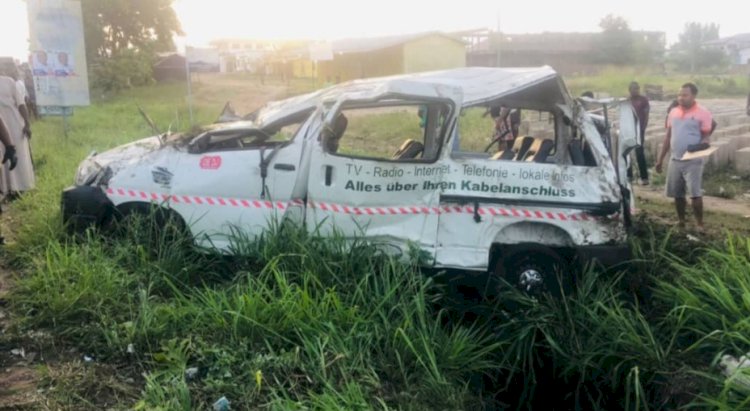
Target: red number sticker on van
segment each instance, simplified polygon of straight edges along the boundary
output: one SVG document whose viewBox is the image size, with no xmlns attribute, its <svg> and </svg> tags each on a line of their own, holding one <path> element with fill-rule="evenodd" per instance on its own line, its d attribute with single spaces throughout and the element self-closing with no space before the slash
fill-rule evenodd
<svg viewBox="0 0 750 411">
<path fill-rule="evenodd" d="M 200 168 L 208 170 L 215 170 L 220 168 L 222 163 L 222 158 L 219 156 L 205 156 L 200 159 Z"/>
</svg>

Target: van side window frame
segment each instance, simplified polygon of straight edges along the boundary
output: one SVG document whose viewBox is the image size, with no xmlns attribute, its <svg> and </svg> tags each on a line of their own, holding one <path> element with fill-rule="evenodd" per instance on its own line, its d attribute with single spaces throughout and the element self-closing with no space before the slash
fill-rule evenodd
<svg viewBox="0 0 750 411">
<path fill-rule="evenodd" d="M 447 100 L 421 99 L 403 100 L 390 101 L 385 104 L 382 102 L 371 102 L 359 104 L 346 104 L 342 105 L 337 115 L 344 113 L 348 110 L 365 109 L 375 109 L 385 107 L 413 107 L 423 105 L 443 106 L 446 110 L 442 113 L 443 119 L 443 123 L 436 132 L 437 136 L 437 148 L 433 158 L 399 159 L 380 157 L 375 157 L 352 154 L 345 154 L 338 152 L 331 152 L 323 142 L 323 135 L 326 131 L 324 126 L 320 134 L 317 138 L 317 143 L 322 145 L 324 152 L 328 155 L 359 160 L 381 162 L 397 164 L 433 164 L 439 161 L 444 148 L 447 137 L 455 127 L 453 119 L 453 114 L 456 109 L 453 103 Z M 428 130 L 426 125 L 422 137 L 422 144 L 426 141 Z M 345 138 L 346 129 L 341 137 Z M 429 117 L 426 122 L 429 123 L 431 119 Z"/>
</svg>

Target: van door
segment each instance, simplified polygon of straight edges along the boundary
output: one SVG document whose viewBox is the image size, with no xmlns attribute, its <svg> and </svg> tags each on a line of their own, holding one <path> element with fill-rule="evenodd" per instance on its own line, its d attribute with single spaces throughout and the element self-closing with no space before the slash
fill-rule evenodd
<svg viewBox="0 0 750 411">
<path fill-rule="evenodd" d="M 534 244 L 546 247 L 569 247 L 605 243 L 619 233 L 614 230 L 602 230 L 599 218 L 612 216 L 620 209 L 620 192 L 614 166 L 593 122 L 571 123 L 570 117 L 571 110 L 550 104 L 550 111 L 533 110 L 520 106 L 524 113 L 523 128 L 528 134 L 519 136 L 510 147 L 504 144 L 498 148 L 496 143 L 487 153 L 487 143 L 495 126 L 495 121 L 482 115 L 491 107 L 479 106 L 465 108 L 454 136 L 458 146 L 446 160 L 457 172 L 450 175 L 450 182 L 456 183 L 441 195 L 436 261 L 437 266 L 486 271 L 494 261 L 491 257 L 492 246 L 510 247 L 521 244 Z M 576 134 L 576 143 L 583 137 L 590 161 L 580 164 L 571 162 L 569 145 Z"/>
<path fill-rule="evenodd" d="M 622 200 L 624 221 L 627 227 L 632 226 L 632 213 L 634 209 L 634 196 L 631 184 L 627 176 L 628 160 L 631 151 L 641 144 L 645 136 L 640 136 L 640 127 L 638 117 L 630 101 L 626 100 L 619 105 L 619 123 L 616 149 L 617 157 L 615 165 L 618 172 L 618 179 L 622 192 Z"/>
<path fill-rule="evenodd" d="M 619 106 L 619 124 L 617 136 L 617 146 L 616 151 L 618 154 L 617 164 L 618 166 L 619 180 L 622 185 L 628 185 L 629 182 L 627 178 L 627 165 L 625 160 L 632 150 L 641 144 L 643 136 L 640 136 L 640 129 L 637 115 L 632 105 L 629 101 L 623 101 Z"/>
<path fill-rule="evenodd" d="M 303 203 L 293 199 L 294 184 L 300 171 L 298 165 L 307 126 L 296 121 L 280 126 L 267 141 L 258 142 L 253 135 L 259 131 L 249 132 L 243 137 L 237 137 L 237 144 L 228 140 L 225 144 L 236 145 L 236 148 L 225 148 L 219 142 L 216 147 L 201 153 L 184 153 L 172 178 L 170 205 L 183 216 L 199 244 L 225 250 L 232 248 L 232 236 L 240 236 L 252 239 L 280 220 L 295 208 L 302 209 Z"/>
<path fill-rule="evenodd" d="M 428 254 L 421 254 L 432 262 L 435 251 L 439 210 L 439 197 L 446 175 L 453 171 L 439 161 L 445 138 L 454 125 L 457 109 L 460 105 L 460 90 L 443 86 L 427 86 L 422 82 L 417 89 L 425 92 L 407 94 L 401 93 L 395 98 L 387 91 L 377 95 L 363 96 L 360 92 L 355 100 L 343 95 L 327 114 L 324 127 L 312 145 L 306 216 L 309 229 L 318 229 L 323 236 L 338 233 L 347 237 L 363 236 L 371 241 L 389 245 L 386 249 L 402 255 L 410 251 L 412 244 Z"/>
</svg>

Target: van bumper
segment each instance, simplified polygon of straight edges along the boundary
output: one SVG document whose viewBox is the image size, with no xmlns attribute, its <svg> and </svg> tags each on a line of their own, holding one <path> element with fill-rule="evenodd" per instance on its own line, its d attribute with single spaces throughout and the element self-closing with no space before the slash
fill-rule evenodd
<svg viewBox="0 0 750 411">
<path fill-rule="evenodd" d="M 63 190 L 61 197 L 61 210 L 63 221 L 69 232 L 83 232 L 87 228 L 93 226 L 100 226 L 108 221 L 111 216 L 114 206 L 101 188 L 89 186 L 72 186 Z"/>
<path fill-rule="evenodd" d="M 631 260 L 632 256 L 632 251 L 629 245 L 597 245 L 593 246 L 582 246 L 577 248 L 578 260 L 584 263 L 591 263 L 602 266 L 606 268 L 617 268 Z"/>
</svg>

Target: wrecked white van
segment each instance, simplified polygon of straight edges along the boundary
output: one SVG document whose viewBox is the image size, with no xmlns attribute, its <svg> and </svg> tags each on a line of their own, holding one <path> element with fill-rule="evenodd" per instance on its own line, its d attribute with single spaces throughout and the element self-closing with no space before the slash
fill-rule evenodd
<svg viewBox="0 0 750 411">
<path fill-rule="evenodd" d="M 631 210 L 629 185 L 625 176 L 625 154 L 636 145 L 637 121 L 628 102 L 620 103 L 618 132 L 609 132 L 607 117 L 597 123 L 581 102 L 570 97 L 559 75 L 549 67 L 527 69 L 468 68 L 348 82 L 310 94 L 268 104 L 240 121 L 216 123 L 199 132 L 151 137 L 84 159 L 73 185 L 62 193 L 63 220 L 72 227 L 106 224 L 119 216 L 145 211 L 154 203 L 183 222 L 198 243 L 228 250 L 233 227 L 257 236 L 276 220 L 292 219 L 325 236 L 335 231 L 395 246 L 404 252 L 417 245 L 433 267 L 495 272 L 528 291 L 554 286 L 556 269 L 594 259 L 607 266 L 628 259 L 627 230 Z M 499 105 L 522 110 L 521 133 L 512 144 L 492 140 L 495 124 L 488 112 Z"/>
</svg>

